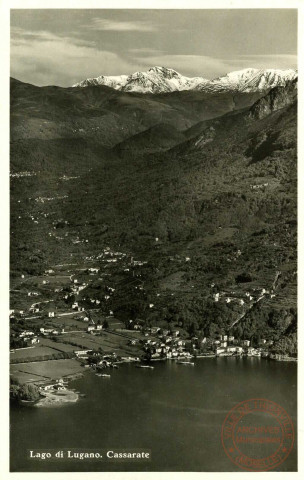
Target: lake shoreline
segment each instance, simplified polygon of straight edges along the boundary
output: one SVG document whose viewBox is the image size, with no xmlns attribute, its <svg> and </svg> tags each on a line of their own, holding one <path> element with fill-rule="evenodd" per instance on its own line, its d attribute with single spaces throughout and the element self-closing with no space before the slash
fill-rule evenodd
<svg viewBox="0 0 304 480">
<path fill-rule="evenodd" d="M 40 381 L 38 382 L 33 381 L 32 384 L 34 384 L 40 389 L 40 399 L 33 401 L 29 400 L 19 399 L 18 404 L 23 407 L 32 407 L 57 406 L 76 402 L 84 395 L 79 392 L 75 392 L 67 388 L 59 391 L 55 389 L 48 391 L 44 390 L 45 382 Z M 186 361 L 185 362 L 177 361 L 180 359 L 168 359 L 164 358 L 158 359 L 154 359 L 150 362 L 140 362 L 139 366 L 152 366 L 149 368 L 153 369 L 153 364 L 174 364 L 179 365 L 182 363 L 185 365 L 190 364 L 195 367 L 194 360 L 229 358 L 246 359 L 253 358 L 278 362 L 283 363 L 297 363 L 297 358 L 289 357 L 282 355 L 270 355 L 266 357 L 241 355 L 220 355 L 210 354 L 208 355 L 200 355 L 191 357 L 192 362 Z M 82 372 L 77 372 L 72 374 L 62 375 L 58 374 L 62 381 L 66 383 L 77 380 L 86 376 L 85 373 L 96 373 L 97 369 L 91 367 L 90 369 L 86 369 Z M 130 365 L 135 362 L 125 361 L 121 365 Z M 53 380 L 54 382 L 58 382 L 58 380 Z"/>
<path fill-rule="evenodd" d="M 297 365 L 293 362 L 278 362 L 251 357 L 241 358 L 218 358 L 197 359 L 195 367 L 181 365 L 174 362 L 153 362 L 154 369 L 137 368 L 129 363 L 110 372 L 111 378 L 96 377 L 93 369 L 83 369 L 89 373 L 68 383 L 66 388 L 80 393 L 78 401 L 49 407 L 21 408 L 15 402 L 11 410 L 11 438 L 18 438 L 18 442 L 11 442 L 12 469 L 27 471 L 53 470 L 74 471 L 144 470 L 163 471 L 185 471 L 191 468 L 196 471 L 227 471 L 227 459 L 221 445 L 221 427 L 229 410 L 235 405 L 250 398 L 261 398 L 268 399 L 282 406 L 291 417 L 296 430 L 297 420 Z M 94 451 L 116 449 L 129 449 L 136 446 L 143 449 L 151 450 L 152 462 L 146 465 L 140 463 L 74 462 L 63 459 L 59 463 L 29 459 L 27 452 L 34 449 L 42 451 L 83 448 L 83 451 Z M 296 452 L 294 449 L 286 465 L 287 469 L 296 468 Z M 47 428 L 51 434 L 46 435 Z"/>
</svg>

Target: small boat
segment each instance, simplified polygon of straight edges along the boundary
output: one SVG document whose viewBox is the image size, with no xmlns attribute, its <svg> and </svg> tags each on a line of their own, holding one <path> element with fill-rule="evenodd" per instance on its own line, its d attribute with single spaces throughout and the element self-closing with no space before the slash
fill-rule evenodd
<svg viewBox="0 0 304 480">
<path fill-rule="evenodd" d="M 176 362 L 177 364 L 190 365 L 194 366 L 195 364 L 194 362 L 182 361 L 178 361 Z"/>
<path fill-rule="evenodd" d="M 154 369 L 154 366 L 146 365 L 136 365 L 137 368 L 143 368 Z"/>
<path fill-rule="evenodd" d="M 109 377 L 112 375 L 108 374 L 97 374 L 98 376 L 105 377 Z"/>
</svg>

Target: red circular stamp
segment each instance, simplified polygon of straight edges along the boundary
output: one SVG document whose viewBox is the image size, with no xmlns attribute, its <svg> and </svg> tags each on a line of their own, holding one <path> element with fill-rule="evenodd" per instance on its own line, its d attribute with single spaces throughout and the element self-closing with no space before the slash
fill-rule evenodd
<svg viewBox="0 0 304 480">
<path fill-rule="evenodd" d="M 283 463 L 289 455 L 292 450 L 294 442 L 294 428 L 291 418 L 281 406 L 270 400 L 258 398 L 253 398 L 235 405 L 229 412 L 226 417 L 222 426 L 221 438 L 223 447 L 227 455 L 234 464 L 243 469 L 249 471 L 266 471 L 274 469 Z"/>
</svg>

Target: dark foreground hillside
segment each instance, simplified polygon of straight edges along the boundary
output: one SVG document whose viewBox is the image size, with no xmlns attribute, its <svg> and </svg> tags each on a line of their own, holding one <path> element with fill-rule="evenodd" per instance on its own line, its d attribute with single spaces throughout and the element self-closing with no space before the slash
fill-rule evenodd
<svg viewBox="0 0 304 480">
<path fill-rule="evenodd" d="M 273 339 L 277 352 L 296 354 L 296 210 L 297 206 L 296 85 L 275 89 L 252 105 L 256 98 L 242 104 L 240 110 L 226 107 L 220 112 L 219 99 L 213 99 L 214 113 L 203 118 L 201 111 L 212 109 L 212 99 L 195 98 L 195 109 L 183 96 L 165 94 L 156 108 L 156 99 L 96 87 L 79 90 L 35 87 L 13 82 L 12 94 L 11 181 L 11 263 L 12 285 L 16 287 L 21 274 L 36 276 L 56 264 L 71 261 L 76 264 L 92 258 L 97 266 L 100 252 L 107 247 L 124 252 L 130 259 L 130 267 L 122 270 L 113 263 L 106 270 L 115 293 L 105 301 L 104 288 L 97 281 L 89 287 L 100 300 L 101 311 L 112 310 L 119 319 L 141 319 L 152 325 L 177 325 L 199 336 L 229 331 L 258 343 L 261 338 Z M 89 135 L 83 122 L 91 126 Z"/>
</svg>

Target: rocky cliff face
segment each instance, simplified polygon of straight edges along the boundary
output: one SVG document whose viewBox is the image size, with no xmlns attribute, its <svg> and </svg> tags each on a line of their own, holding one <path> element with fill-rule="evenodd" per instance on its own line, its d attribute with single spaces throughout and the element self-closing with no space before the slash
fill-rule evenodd
<svg viewBox="0 0 304 480">
<path fill-rule="evenodd" d="M 264 118 L 270 114 L 282 108 L 287 106 L 296 101 L 297 95 L 297 79 L 291 81 L 284 87 L 277 87 L 272 89 L 267 95 L 256 102 L 252 107 L 250 111 L 249 118 L 256 119 L 260 119 Z"/>
<path fill-rule="evenodd" d="M 277 87 L 270 90 L 266 95 L 255 102 L 247 111 L 243 110 L 230 112 L 220 117 L 201 122 L 187 130 L 185 133 L 188 139 L 184 142 L 174 147 L 174 151 L 186 152 L 204 149 L 205 145 L 215 141 L 225 142 L 228 136 L 232 136 L 238 142 L 252 130 L 251 134 L 247 140 L 248 146 L 245 153 L 255 161 L 259 158 L 264 158 L 267 153 L 277 144 L 277 135 L 272 133 L 272 128 L 268 133 L 261 127 L 256 133 L 254 125 L 256 121 L 265 119 L 272 114 L 289 106 L 293 106 L 297 100 L 297 80 L 289 81 L 286 87 Z M 287 130 L 284 140 L 284 148 L 288 148 L 289 143 Z"/>
</svg>

